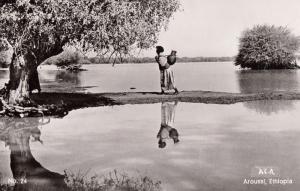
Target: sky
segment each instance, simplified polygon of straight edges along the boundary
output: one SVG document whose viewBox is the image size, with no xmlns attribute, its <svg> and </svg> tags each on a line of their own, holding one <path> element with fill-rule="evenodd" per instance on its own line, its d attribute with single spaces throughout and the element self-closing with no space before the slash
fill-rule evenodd
<svg viewBox="0 0 300 191">
<path fill-rule="evenodd" d="M 217 56 L 235 56 L 238 51 L 238 40 L 242 32 L 246 29 L 258 24 L 269 24 L 277 26 L 287 26 L 295 35 L 300 35 L 300 0 L 180 0 L 182 5 L 181 11 L 177 12 L 171 20 L 167 31 L 162 31 L 159 36 L 159 40 L 158 45 L 164 46 L 166 54 L 173 50 L 177 50 L 178 57 Z M 155 55 L 155 49 L 150 49 L 141 53 L 141 56 L 149 56 L 151 57 Z"/>
</svg>

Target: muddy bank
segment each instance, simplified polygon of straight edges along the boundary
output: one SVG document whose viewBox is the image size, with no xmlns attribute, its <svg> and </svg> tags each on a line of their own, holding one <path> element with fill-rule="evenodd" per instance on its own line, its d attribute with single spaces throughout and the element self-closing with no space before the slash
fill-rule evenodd
<svg viewBox="0 0 300 191">
<path fill-rule="evenodd" d="M 175 101 L 186 102 L 199 103 L 222 104 L 233 104 L 239 102 L 253 101 L 262 100 L 300 100 L 300 93 L 292 92 L 278 92 L 256 93 L 247 94 L 239 93 L 213 92 L 208 91 L 187 91 L 185 92 L 181 92 L 177 95 L 171 95 L 173 94 L 165 95 L 161 95 L 158 93 L 153 92 L 151 93 L 135 92 L 137 93 L 111 93 L 97 94 L 98 96 L 107 98 L 107 99 L 111 100 L 115 103 L 120 104 L 139 104 L 156 103 L 164 101 Z"/>
<path fill-rule="evenodd" d="M 99 95 L 94 94 L 72 93 L 53 93 L 45 92 L 43 93 L 37 94 L 33 94 L 32 93 L 31 98 L 35 103 L 43 108 L 48 109 L 42 113 L 46 116 L 52 116 L 63 117 L 68 114 L 69 111 L 82 108 L 91 107 L 106 106 L 119 104 L 113 100 L 107 97 L 106 97 Z"/>
<path fill-rule="evenodd" d="M 94 94 L 72 93 L 49 93 L 33 94 L 32 99 L 38 104 L 47 107 L 51 106 L 55 106 L 54 109 L 44 115 L 58 115 L 63 116 L 67 114 L 71 110 L 83 108 L 87 107 L 108 106 L 113 105 L 136 104 L 144 104 L 157 103 L 165 101 L 175 101 L 196 103 L 219 104 L 233 104 L 239 102 L 253 101 L 262 100 L 300 100 L 300 93 L 292 92 L 278 92 L 256 93 L 249 94 L 235 93 L 216 92 L 204 91 L 188 91 L 182 92 L 176 95 L 169 94 L 165 95 L 162 95 L 156 92 L 140 92 L 108 93 Z"/>
</svg>

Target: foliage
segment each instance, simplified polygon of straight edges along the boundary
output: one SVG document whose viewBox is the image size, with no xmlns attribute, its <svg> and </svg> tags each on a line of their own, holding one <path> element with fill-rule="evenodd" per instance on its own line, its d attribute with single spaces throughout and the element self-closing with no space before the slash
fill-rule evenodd
<svg viewBox="0 0 300 191">
<path fill-rule="evenodd" d="M 243 68 L 260 69 L 273 69 L 296 68 L 296 60 L 295 53 L 299 48 L 300 44 L 299 37 L 293 35 L 290 30 L 285 27 L 278 27 L 266 25 L 258 25 L 249 30 L 244 31 L 240 40 L 239 51 L 238 55 L 236 59 L 235 65 L 239 65 Z"/>
<path fill-rule="evenodd" d="M 83 64 L 92 64 L 89 60 L 78 52 L 74 51 L 67 50 L 55 56 L 51 57 L 44 62 L 43 63 L 43 64 L 48 65 L 56 65 L 58 68 L 67 70 L 71 68 L 75 68 L 75 67 L 80 69 Z"/>
<path fill-rule="evenodd" d="M 181 63 L 198 62 L 227 62 L 232 61 L 235 59 L 232 57 L 177 57 L 177 62 Z M 122 60 L 122 62 L 119 61 L 115 62 L 120 64 L 123 63 L 152 63 L 156 62 L 154 58 L 155 57 L 127 57 Z M 94 57 L 90 57 L 92 58 L 87 58 L 91 64 L 100 64 L 109 63 L 112 61 L 110 61 L 106 58 Z M 87 61 L 86 64 L 89 64 Z M 81 63 L 83 62 L 78 61 Z"/>
<path fill-rule="evenodd" d="M 68 51 L 64 51 L 58 55 L 52 57 L 46 60 L 43 64 L 50 65 L 55 65 L 60 68 L 66 66 L 73 64 L 77 64 L 79 61 L 80 57 L 78 53 Z"/>
<path fill-rule="evenodd" d="M 50 57 L 58 54 L 62 51 L 62 47 L 66 44 L 76 45 L 80 50 L 85 51 L 93 50 L 101 54 L 108 54 L 112 57 L 120 57 L 131 52 L 135 48 L 148 48 L 154 45 L 157 41 L 158 33 L 164 28 L 166 28 L 168 23 L 174 12 L 179 9 L 179 0 L 110 0 L 80 0 L 76 1 L 72 0 L 1 0 L 0 5 L 0 37 L 6 38 L 12 45 L 16 54 L 32 54 L 38 65 Z"/>
<path fill-rule="evenodd" d="M 96 175 L 89 178 L 86 177 L 86 173 L 79 172 L 75 174 L 71 172 L 65 172 L 66 182 L 71 191 L 108 191 L 112 190 L 133 191 L 161 191 L 161 181 L 154 181 L 150 178 L 146 176 L 135 177 L 131 177 L 126 174 L 121 174 L 115 170 L 107 175 L 109 176 L 104 176 L 100 177 Z"/>
</svg>

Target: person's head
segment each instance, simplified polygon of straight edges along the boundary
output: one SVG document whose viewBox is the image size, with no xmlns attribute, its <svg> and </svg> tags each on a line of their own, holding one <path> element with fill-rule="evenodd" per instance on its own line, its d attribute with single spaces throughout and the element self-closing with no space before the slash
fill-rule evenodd
<svg viewBox="0 0 300 191">
<path fill-rule="evenodd" d="M 166 146 L 166 142 L 161 139 L 160 138 L 158 144 L 159 148 L 165 148 Z"/>
<path fill-rule="evenodd" d="M 164 48 L 161 46 L 156 46 L 156 53 L 159 54 L 163 52 L 164 52 Z"/>
<path fill-rule="evenodd" d="M 178 137 L 179 137 L 178 131 L 174 128 L 172 128 L 169 132 L 169 137 L 173 139 L 174 143 L 178 143 L 179 141 Z"/>
</svg>

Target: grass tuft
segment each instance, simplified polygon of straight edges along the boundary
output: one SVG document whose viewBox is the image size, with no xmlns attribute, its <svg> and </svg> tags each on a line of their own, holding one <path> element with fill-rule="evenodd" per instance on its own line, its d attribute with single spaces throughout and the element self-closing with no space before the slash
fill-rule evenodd
<svg viewBox="0 0 300 191">
<path fill-rule="evenodd" d="M 65 180 L 69 188 L 73 191 L 130 191 L 160 191 L 162 190 L 160 181 L 155 181 L 151 179 L 151 178 L 147 176 L 143 176 L 133 177 L 125 173 L 120 173 L 116 169 L 105 176 L 101 176 L 95 175 L 87 179 L 87 173 L 80 173 L 82 172 L 77 173 L 67 172 L 65 170 L 65 175 L 66 179 Z"/>
</svg>

